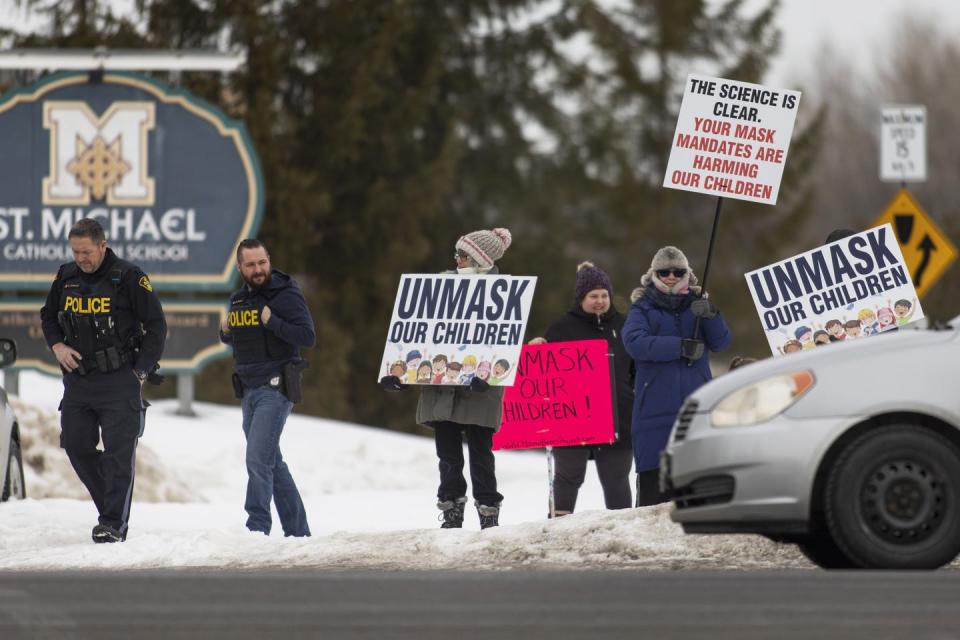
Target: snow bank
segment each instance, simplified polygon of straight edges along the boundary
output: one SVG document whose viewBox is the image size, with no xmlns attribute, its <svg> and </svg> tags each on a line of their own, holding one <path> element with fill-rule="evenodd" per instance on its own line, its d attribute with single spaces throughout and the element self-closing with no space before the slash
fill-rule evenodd
<svg viewBox="0 0 960 640">
<path fill-rule="evenodd" d="M 669 506 L 613 511 L 602 510 L 602 494 L 593 468 L 589 472 L 574 515 L 547 521 L 547 473 L 542 452 L 498 452 L 496 456 L 500 492 L 506 495 L 499 528 L 479 532 L 477 515 L 470 505 L 463 530 L 440 530 L 436 506 L 437 464 L 432 439 L 298 415 L 290 416 L 280 445 L 304 499 L 313 538 L 284 539 L 275 518 L 275 532 L 269 537 L 248 532 L 244 526 L 245 466 L 239 407 L 196 403 L 197 418 L 175 416 L 175 401 L 159 401 L 148 411 L 146 429 L 139 448 L 136 487 L 128 540 L 122 545 L 93 545 L 89 537 L 97 514 L 57 443 L 60 381 L 27 372 L 21 378 L 22 397 L 15 405 L 24 430 L 28 500 L 0 505 L 0 570 L 199 568 L 289 568 L 414 570 L 617 569 L 675 570 L 680 569 L 811 567 L 792 546 L 776 544 L 757 536 L 689 536 L 669 520 Z"/>
<path fill-rule="evenodd" d="M 792 548 L 752 536 L 686 536 L 669 519 L 665 506 L 610 512 L 592 511 L 555 520 L 509 525 L 484 531 L 424 529 L 383 532 L 340 532 L 304 539 L 268 537 L 247 532 L 240 527 L 176 527 L 161 522 L 166 516 L 198 516 L 193 509 L 177 510 L 171 505 L 150 515 L 158 520 L 133 531 L 124 545 L 92 545 L 87 539 L 80 507 L 75 502 L 27 500 L 10 508 L 15 520 L 47 522 L 44 529 L 7 527 L 7 517 L 0 524 L 0 569 L 93 569 L 208 568 L 254 569 L 277 568 L 421 570 L 615 569 L 673 570 L 688 569 L 758 569 L 811 566 Z"/>
<path fill-rule="evenodd" d="M 86 499 L 90 496 L 77 477 L 67 457 L 59 445 L 60 424 L 58 412 L 42 409 L 12 397 L 11 402 L 15 410 L 20 428 L 25 480 L 29 496 L 35 498 L 63 498 Z M 141 502 L 194 502 L 202 499 L 171 471 L 149 447 L 141 444 L 137 450 L 137 473 L 134 488 L 134 500 Z"/>
</svg>

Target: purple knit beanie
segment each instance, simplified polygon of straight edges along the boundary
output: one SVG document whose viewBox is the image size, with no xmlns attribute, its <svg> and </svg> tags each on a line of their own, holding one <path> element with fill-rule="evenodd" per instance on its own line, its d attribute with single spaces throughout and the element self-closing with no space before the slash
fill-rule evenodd
<svg viewBox="0 0 960 640">
<path fill-rule="evenodd" d="M 606 273 L 588 260 L 578 265 L 577 270 L 575 290 L 576 302 L 581 302 L 590 291 L 597 289 L 606 289 L 611 298 L 613 294 L 611 281 Z"/>
</svg>

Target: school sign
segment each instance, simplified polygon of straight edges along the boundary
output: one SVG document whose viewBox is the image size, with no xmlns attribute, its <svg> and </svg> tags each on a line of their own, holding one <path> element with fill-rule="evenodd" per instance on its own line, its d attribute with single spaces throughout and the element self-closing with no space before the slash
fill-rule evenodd
<svg viewBox="0 0 960 640">
<path fill-rule="evenodd" d="M 185 91 L 174 89 L 136 73 L 105 73 L 100 81 L 92 81 L 87 74 L 58 74 L 0 98 L 0 132 L 4 153 L 0 155 L 0 289 L 46 288 L 59 265 L 72 260 L 67 235 L 72 225 L 81 218 L 95 218 L 105 227 L 111 248 L 121 257 L 139 265 L 160 289 L 229 290 L 234 279 L 233 253 L 238 242 L 257 233 L 265 197 L 259 163 L 243 125 Z"/>
</svg>

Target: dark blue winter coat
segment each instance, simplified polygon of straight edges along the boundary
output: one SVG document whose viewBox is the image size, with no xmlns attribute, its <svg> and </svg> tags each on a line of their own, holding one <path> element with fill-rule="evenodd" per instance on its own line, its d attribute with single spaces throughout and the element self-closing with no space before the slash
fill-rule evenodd
<svg viewBox="0 0 960 640">
<path fill-rule="evenodd" d="M 658 468 L 660 453 L 665 449 L 673 423 L 686 397 L 712 377 L 707 354 L 691 366 L 680 357 L 681 339 L 693 337 L 695 318 L 690 309 L 690 303 L 699 296 L 690 292 L 681 300 L 676 296 L 667 297 L 648 286 L 644 294 L 631 305 L 623 331 L 623 339 L 626 350 L 634 360 L 636 369 L 635 394 L 632 422 L 632 437 L 637 473 Z M 713 319 L 700 321 L 700 335 L 709 351 L 720 351 L 727 347 L 732 337 L 721 315 L 717 314 Z M 674 311 L 665 304 L 668 298 L 679 304 Z"/>
<path fill-rule="evenodd" d="M 269 281 L 257 289 L 245 285 L 231 295 L 231 310 L 239 304 L 256 310 L 259 317 L 265 305 L 270 307 L 271 314 L 267 323 L 259 327 L 267 353 L 253 362 L 245 364 L 235 363 L 235 370 L 246 388 L 254 388 L 264 385 L 273 377 L 281 373 L 285 364 L 298 358 L 300 348 L 312 348 L 316 341 L 315 326 L 303 293 L 297 282 L 289 275 L 274 268 Z M 221 342 L 233 345 L 235 360 L 237 347 L 234 335 L 220 332 Z"/>
</svg>

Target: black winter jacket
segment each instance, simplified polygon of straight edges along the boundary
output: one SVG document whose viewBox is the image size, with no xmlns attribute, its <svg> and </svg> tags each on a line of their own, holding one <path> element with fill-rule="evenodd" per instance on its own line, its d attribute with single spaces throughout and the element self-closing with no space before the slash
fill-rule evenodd
<svg viewBox="0 0 960 640">
<path fill-rule="evenodd" d="M 42 331 L 49 347 L 66 339 L 58 321 L 58 312 L 63 310 L 61 300 L 64 290 L 65 272 L 76 273 L 69 284 L 78 287 L 77 291 L 85 292 L 99 282 L 110 280 L 114 271 L 120 271 L 120 280 L 115 287 L 115 295 L 126 299 L 126 305 L 135 321 L 131 323 L 119 323 L 120 330 L 126 332 L 117 338 L 121 345 L 131 345 L 131 335 L 143 334 L 136 360 L 131 368 L 150 373 L 161 358 L 167 334 L 165 316 L 158 296 L 148 278 L 138 266 L 117 257 L 113 250 L 108 248 L 101 264 L 93 274 L 84 273 L 74 262 L 61 265 L 51 286 L 44 306 L 41 310 Z M 76 378 L 80 373 L 65 373 L 66 379 Z"/>
<path fill-rule="evenodd" d="M 263 327 L 281 341 L 292 346 L 289 357 L 280 357 L 274 360 L 245 364 L 235 363 L 235 370 L 246 388 L 254 388 L 266 384 L 270 378 L 280 373 L 287 362 L 298 357 L 299 348 L 312 348 L 316 341 L 315 326 L 302 291 L 296 281 L 286 273 L 273 268 L 269 282 L 257 289 L 252 289 L 246 285 L 232 294 L 231 301 L 236 301 L 242 296 L 260 314 L 265 305 L 270 307 L 271 313 L 269 320 Z M 233 335 L 220 332 L 220 341 L 233 345 Z"/>
<path fill-rule="evenodd" d="M 597 339 L 603 338 L 607 340 L 610 352 L 614 354 L 614 386 L 616 391 L 617 443 L 602 446 L 631 449 L 631 416 L 634 397 L 634 369 L 633 362 L 624 347 L 621 334 L 625 319 L 613 306 L 604 314 L 599 316 L 585 312 L 579 304 L 575 304 L 568 312 L 551 324 L 543 337 L 549 342 L 555 342 Z M 586 448 L 592 448 L 597 445 L 587 445 Z"/>
</svg>

